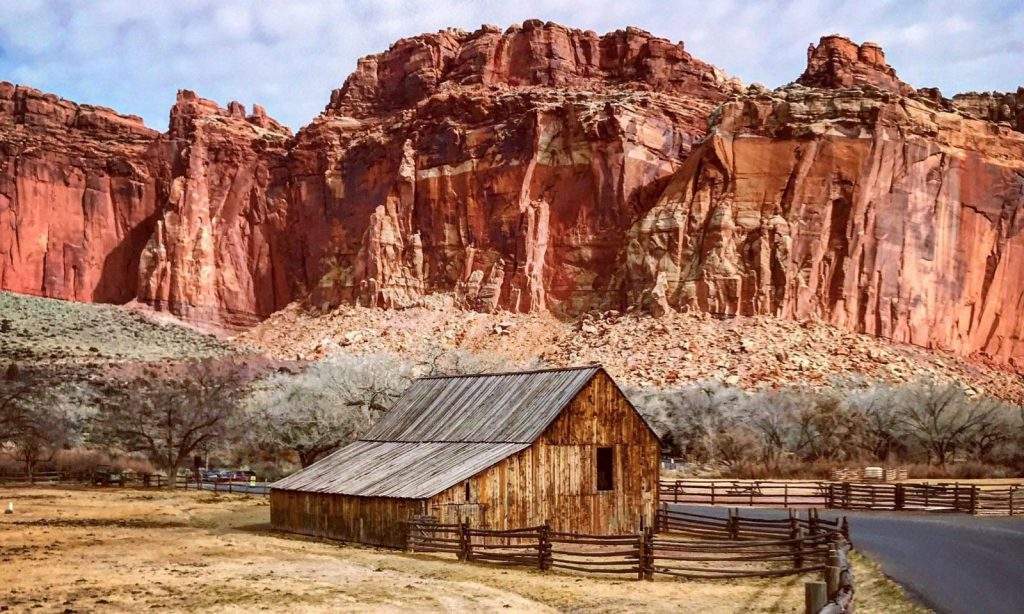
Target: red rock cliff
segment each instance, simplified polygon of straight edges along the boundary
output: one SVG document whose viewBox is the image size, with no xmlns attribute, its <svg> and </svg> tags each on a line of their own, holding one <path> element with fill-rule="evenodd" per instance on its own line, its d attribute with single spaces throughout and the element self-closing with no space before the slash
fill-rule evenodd
<svg viewBox="0 0 1024 614">
<path fill-rule="evenodd" d="M 677 308 L 736 314 L 768 314 L 797 319 L 822 319 L 840 327 L 898 341 L 1024 366 L 1024 317 L 1019 305 L 1024 293 L 1024 134 L 940 108 L 930 101 L 872 87 L 807 88 L 795 85 L 768 93 L 755 94 L 727 103 L 716 114 L 710 137 L 693 154 L 652 209 L 630 230 L 630 244 L 620 263 L 618 284 L 634 303 L 649 303 L 654 309 Z"/>
<path fill-rule="evenodd" d="M 706 132 L 706 115 L 736 87 L 712 67 L 691 57 L 681 47 L 634 28 L 602 36 L 532 20 L 504 32 L 489 26 L 472 33 L 448 31 L 397 42 L 388 52 L 361 60 L 358 69 L 334 95 L 325 113 L 299 134 L 291 155 L 292 203 L 301 203 L 296 213 L 317 234 L 306 242 L 308 265 L 321 279 L 315 300 L 328 302 L 353 301 L 382 306 L 409 305 L 434 292 L 455 292 L 467 308 L 580 312 L 603 300 L 624 233 L 639 212 L 649 207 L 663 184 Z"/>
<path fill-rule="evenodd" d="M 283 187 L 286 182 L 284 163 L 290 131 L 268 118 L 259 106 L 247 117 L 241 103 L 233 102 L 225 109 L 188 91 L 181 91 L 171 112 L 169 132 L 158 141 L 158 159 L 166 168 L 163 174 L 168 178 L 153 231 L 140 255 L 137 297 L 140 301 L 189 319 L 237 326 L 253 324 L 297 297 L 291 265 L 294 260 L 288 228 L 288 205 Z"/>
<path fill-rule="evenodd" d="M 472 33 L 452 30 L 401 40 L 384 53 L 364 58 L 317 119 L 294 136 L 256 107 L 250 115 L 236 102 L 224 109 L 189 92 L 179 93 L 167 135 L 148 130 L 135 119 L 6 84 L 0 90 L 0 287 L 81 300 L 121 302 L 134 299 L 185 317 L 234 326 L 250 324 L 297 298 L 328 305 L 346 302 L 401 308 L 446 292 L 468 309 L 576 313 L 594 308 L 640 306 L 656 313 L 669 309 L 821 319 L 847 329 L 1020 366 L 1024 274 L 1020 228 L 1024 147 L 1017 94 L 968 94 L 946 100 L 935 90 L 915 90 L 898 78 L 878 46 L 829 35 L 808 51 L 808 67 L 795 84 L 773 91 L 741 87 L 679 46 L 632 28 L 603 36 L 532 20 L 504 31 L 488 25 Z"/>
<path fill-rule="evenodd" d="M 83 301 L 124 302 L 134 298 L 134 277 L 142 244 L 146 241 L 158 208 L 158 181 L 145 163 L 149 148 L 160 135 L 144 126 L 140 118 L 120 115 L 106 108 L 75 104 L 37 90 L 0 82 L 0 289 Z"/>
</svg>

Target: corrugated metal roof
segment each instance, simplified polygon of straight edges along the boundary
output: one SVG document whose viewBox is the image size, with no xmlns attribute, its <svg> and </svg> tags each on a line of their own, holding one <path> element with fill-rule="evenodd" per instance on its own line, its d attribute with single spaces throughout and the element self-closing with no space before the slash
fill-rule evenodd
<svg viewBox="0 0 1024 614">
<path fill-rule="evenodd" d="M 409 443 L 357 441 L 304 469 L 271 485 L 275 489 L 375 497 L 428 498 L 484 470 L 509 456 L 529 447 L 528 443 L 506 444 L 480 443 Z"/>
<path fill-rule="evenodd" d="M 583 367 L 489 374 L 421 378 L 415 381 L 386 415 L 366 436 L 306 468 L 271 485 L 275 489 L 364 496 L 415 498 L 430 497 L 472 476 L 530 445 L 600 370 L 600 366 Z"/>
<path fill-rule="evenodd" d="M 396 404 L 362 440 L 380 441 L 529 443 L 536 439 L 551 422 L 602 367 L 596 366 L 586 367 L 464 376 L 422 378 L 415 381 Z"/>
</svg>

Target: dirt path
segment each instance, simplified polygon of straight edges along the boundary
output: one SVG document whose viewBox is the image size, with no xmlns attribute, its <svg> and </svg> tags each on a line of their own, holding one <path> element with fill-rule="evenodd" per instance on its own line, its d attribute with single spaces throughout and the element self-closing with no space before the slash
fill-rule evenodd
<svg viewBox="0 0 1024 614">
<path fill-rule="evenodd" d="M 174 493 L 122 490 L 0 489 L 0 502 L 14 501 L 16 514 L 0 516 L 0 603 L 15 611 L 136 611 L 150 607 L 178 611 L 238 612 L 259 610 L 392 612 L 397 611 L 502 611 L 792 612 L 802 608 L 802 579 L 702 582 L 612 580 L 461 563 L 437 557 L 324 543 L 270 532 L 267 525 L 269 507 L 265 498 L 191 491 Z"/>
</svg>

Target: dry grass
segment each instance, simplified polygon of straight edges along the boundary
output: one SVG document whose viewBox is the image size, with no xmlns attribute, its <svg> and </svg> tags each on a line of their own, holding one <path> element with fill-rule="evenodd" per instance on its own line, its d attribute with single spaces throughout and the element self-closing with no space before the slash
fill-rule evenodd
<svg viewBox="0 0 1024 614">
<path fill-rule="evenodd" d="M 435 557 L 325 543 L 269 532 L 267 499 L 214 493 L 32 488 L 0 488 L 0 502 L 14 501 L 17 513 L 0 516 L 0 603 L 16 611 L 134 611 L 149 608 L 189 611 L 237 612 L 259 610 L 319 611 L 553 611 L 802 612 L 802 579 L 700 582 L 614 580 L 459 563 Z M 864 586 L 857 609 L 867 612 L 916 611 L 876 568 L 857 558 L 858 582 Z"/>
</svg>

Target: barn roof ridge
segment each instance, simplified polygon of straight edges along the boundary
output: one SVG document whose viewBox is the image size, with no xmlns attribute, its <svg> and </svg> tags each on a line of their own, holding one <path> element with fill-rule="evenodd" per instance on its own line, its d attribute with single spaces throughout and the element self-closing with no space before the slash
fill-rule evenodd
<svg viewBox="0 0 1024 614">
<path fill-rule="evenodd" d="M 553 367 L 539 368 L 527 370 L 516 370 L 461 374 L 435 375 L 423 376 L 416 378 L 420 380 L 433 379 L 449 379 L 478 377 L 532 374 L 578 370 L 597 369 L 603 369 L 603 365 L 599 363 L 591 363 L 593 364 L 567 366 L 563 367 Z"/>
</svg>

